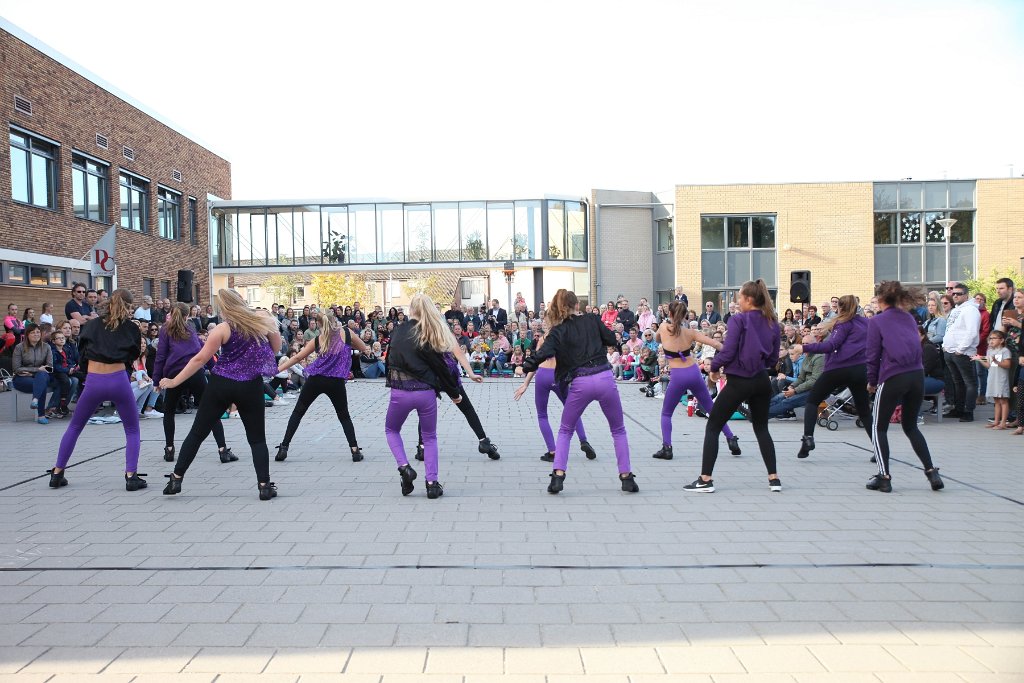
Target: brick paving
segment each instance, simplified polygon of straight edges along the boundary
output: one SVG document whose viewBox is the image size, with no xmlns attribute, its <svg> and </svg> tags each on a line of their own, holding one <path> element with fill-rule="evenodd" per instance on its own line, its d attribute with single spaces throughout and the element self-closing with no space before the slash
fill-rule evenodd
<svg viewBox="0 0 1024 683">
<path fill-rule="evenodd" d="M 620 385 L 640 494 L 619 491 L 609 433 L 596 407 L 583 417 L 600 458 L 587 462 L 574 444 L 564 493 L 547 495 L 547 467 L 530 397 L 512 402 L 513 380 L 494 380 L 468 390 L 503 458 L 494 462 L 477 453 L 472 433 L 453 405 L 441 403 L 441 500 L 426 499 L 421 470 L 415 493 L 404 499 L 382 435 L 387 392 L 379 382 L 353 382 L 348 395 L 366 461 L 352 464 L 329 403 L 323 398 L 309 411 L 285 463 L 270 463 L 281 496 L 260 503 L 240 421 L 224 423 L 239 462 L 220 464 L 212 440 L 204 445 L 178 497 L 163 497 L 162 423 L 144 419 L 141 469 L 149 473 L 150 489 L 128 494 L 121 483 L 123 439 L 120 425 L 87 426 L 67 475 L 71 486 L 54 492 L 40 475 L 51 466 L 64 425 L 3 421 L 0 463 L 0 681 L 362 682 L 431 681 L 535 683 L 594 682 L 1004 682 L 1024 680 L 1024 474 L 1024 438 L 950 421 L 924 427 L 947 489 L 932 493 L 899 429 L 892 431 L 894 493 L 867 492 L 862 485 L 873 472 L 865 433 L 846 420 L 836 432 L 817 430 L 818 448 L 807 461 L 796 460 L 800 423 L 773 422 L 784 493 L 770 493 L 749 425 L 733 422 L 745 451 L 740 458 L 721 451 L 714 494 L 684 495 L 679 488 L 697 475 L 704 421 L 676 411 L 674 461 L 656 461 L 661 400 L 643 398 L 632 383 Z M 290 407 L 267 409 L 270 446 L 282 435 Z M 178 445 L 192 416 L 177 416 Z M 0 414 L 8 420 L 10 396 L 0 395 Z M 412 453 L 415 421 L 404 429 Z"/>
</svg>

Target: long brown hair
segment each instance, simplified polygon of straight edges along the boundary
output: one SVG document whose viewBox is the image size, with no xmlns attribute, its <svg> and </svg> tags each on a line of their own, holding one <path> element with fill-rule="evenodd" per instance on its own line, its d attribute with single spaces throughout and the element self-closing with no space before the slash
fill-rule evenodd
<svg viewBox="0 0 1024 683">
<path fill-rule="evenodd" d="M 254 339 L 267 336 L 278 329 L 276 318 L 272 321 L 269 315 L 250 309 L 243 298 L 233 290 L 221 288 L 218 292 L 219 306 L 223 317 L 229 324 L 232 330 L 245 337 Z"/>
<path fill-rule="evenodd" d="M 184 340 L 190 338 L 190 326 L 187 320 L 189 313 L 189 307 L 185 304 L 177 301 L 173 306 L 164 326 L 166 332 L 169 338 L 180 340 Z"/>
<path fill-rule="evenodd" d="M 839 298 L 839 313 L 821 326 L 824 332 L 830 332 L 836 324 L 847 322 L 853 319 L 857 314 L 857 300 L 855 296 L 847 294 Z"/>
<path fill-rule="evenodd" d="M 32 346 L 29 341 L 29 333 L 39 330 L 41 335 L 38 347 L 44 344 L 42 336 L 42 331 L 39 325 L 31 322 L 29 325 L 25 326 L 21 342 L 24 350 L 29 350 Z"/>
<path fill-rule="evenodd" d="M 110 295 L 107 308 L 106 321 L 106 328 L 112 330 L 116 329 L 125 321 L 131 319 L 133 298 L 131 294 L 128 290 L 119 288 Z"/>
<path fill-rule="evenodd" d="M 669 332 L 674 336 L 679 334 L 687 317 L 688 309 L 687 305 L 680 301 L 673 301 L 668 305 L 669 319 Z"/>
<path fill-rule="evenodd" d="M 556 291 L 550 306 L 546 309 L 545 317 L 549 327 L 554 327 L 569 318 L 574 313 L 578 306 L 578 299 L 574 292 L 567 290 L 563 288 Z"/>
<path fill-rule="evenodd" d="M 771 322 L 777 322 L 777 317 L 771 297 L 766 285 L 762 279 L 754 281 L 749 281 L 743 284 L 740 290 L 741 295 L 751 298 L 755 307 L 759 309 L 767 320 Z"/>
<path fill-rule="evenodd" d="M 916 288 L 904 288 L 900 282 L 896 281 L 882 281 L 876 287 L 875 294 L 879 300 L 891 307 L 897 307 L 907 310 L 924 302 L 924 297 L 921 291 Z"/>
</svg>

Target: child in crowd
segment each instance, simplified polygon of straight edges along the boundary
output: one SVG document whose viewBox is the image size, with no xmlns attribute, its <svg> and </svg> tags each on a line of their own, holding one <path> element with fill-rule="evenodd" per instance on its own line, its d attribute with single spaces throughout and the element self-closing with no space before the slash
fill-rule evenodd
<svg viewBox="0 0 1024 683">
<path fill-rule="evenodd" d="M 513 376 L 518 377 L 523 377 L 522 367 L 524 356 L 522 348 L 520 346 L 516 346 L 513 351 L 509 362 L 509 366 L 513 371 Z"/>
<path fill-rule="evenodd" d="M 470 355 L 470 362 L 474 372 L 479 374 L 483 374 L 485 365 L 487 360 L 487 355 L 482 344 L 475 344 L 473 350 Z"/>
<path fill-rule="evenodd" d="M 613 376 L 618 380 L 622 379 L 623 371 L 621 360 L 621 355 L 614 347 L 610 346 L 607 349 L 607 359 L 612 368 Z"/>
<path fill-rule="evenodd" d="M 986 389 L 986 396 L 995 400 L 994 422 L 986 428 L 997 430 L 1006 429 L 1009 418 L 1009 398 L 1010 394 L 1009 377 L 1009 369 L 1011 365 L 1011 352 L 1005 345 L 1005 332 L 994 330 L 988 335 L 988 347 L 986 356 L 977 355 L 972 358 L 983 367 L 989 368 Z"/>
<path fill-rule="evenodd" d="M 634 375 L 634 365 L 635 359 L 627 345 L 621 345 L 620 362 L 622 365 L 623 374 L 622 375 L 623 379 L 631 379 Z"/>
<path fill-rule="evenodd" d="M 39 323 L 42 324 L 46 323 L 51 325 L 54 324 L 54 321 L 52 313 L 52 304 L 47 302 L 42 304 L 42 312 L 39 318 Z"/>
</svg>

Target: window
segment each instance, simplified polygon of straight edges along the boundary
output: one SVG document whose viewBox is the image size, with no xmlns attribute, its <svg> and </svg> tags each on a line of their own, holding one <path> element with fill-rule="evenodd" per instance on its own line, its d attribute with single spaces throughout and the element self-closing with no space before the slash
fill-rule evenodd
<svg viewBox="0 0 1024 683">
<path fill-rule="evenodd" d="M 28 270 L 25 265 L 12 264 L 7 267 L 7 277 L 6 281 L 11 284 L 27 284 L 28 280 Z"/>
<path fill-rule="evenodd" d="M 188 212 L 190 240 L 190 244 L 194 246 L 198 244 L 198 230 L 197 199 L 193 197 L 188 197 Z"/>
<path fill-rule="evenodd" d="M 150 278 L 143 278 L 143 295 L 153 297 L 153 292 L 154 280 Z"/>
<path fill-rule="evenodd" d="M 12 198 L 16 201 L 50 209 L 56 209 L 57 181 L 56 164 L 58 145 L 52 142 L 12 127 L 9 132 L 11 165 Z"/>
<path fill-rule="evenodd" d="M 295 299 L 300 300 L 305 298 L 305 285 L 296 285 L 295 288 Z"/>
<path fill-rule="evenodd" d="M 565 258 L 565 203 L 558 201 L 548 201 L 548 252 L 545 258 L 560 260 Z"/>
<path fill-rule="evenodd" d="M 112 279 L 108 276 L 97 276 L 95 277 L 91 277 L 91 287 L 96 290 L 105 290 L 109 292 L 112 290 Z"/>
<path fill-rule="evenodd" d="M 119 175 L 121 211 L 120 223 L 122 227 L 146 233 L 148 225 L 148 212 L 149 182 L 141 177 L 135 176 L 122 171 Z"/>
<path fill-rule="evenodd" d="M 660 252 L 672 251 L 674 243 L 673 222 L 673 218 L 663 218 L 657 220 L 657 251 Z"/>
<path fill-rule="evenodd" d="M 587 253 L 586 234 L 586 224 L 585 205 L 579 202 L 565 202 L 566 216 L 566 258 L 572 260 L 586 260 Z M 589 291 L 589 289 L 578 289 L 575 291 Z"/>
<path fill-rule="evenodd" d="M 950 279 L 959 280 L 973 277 L 975 257 L 975 181 L 935 181 L 934 182 L 878 183 L 874 186 L 873 236 L 875 247 L 875 281 L 896 280 L 909 284 L 939 287 Z M 954 221 L 948 231 L 943 226 L 946 218 Z"/>
<path fill-rule="evenodd" d="M 169 299 L 171 290 L 171 283 L 167 280 L 163 280 L 161 283 L 161 299 Z"/>
<path fill-rule="evenodd" d="M 481 261 L 487 258 L 486 232 L 486 216 L 484 202 L 460 202 L 459 207 L 459 212 L 461 244 L 461 261 Z"/>
<path fill-rule="evenodd" d="M 163 187 L 158 187 L 157 215 L 158 229 L 159 236 L 171 240 L 178 240 L 180 236 L 181 194 Z"/>
<path fill-rule="evenodd" d="M 743 216 L 701 215 L 700 223 L 702 258 L 702 290 L 736 289 L 748 280 L 762 279 L 770 290 L 777 286 L 776 249 L 776 215 L 762 215 Z"/>
<path fill-rule="evenodd" d="M 72 177 L 74 213 L 79 218 L 100 222 L 107 222 L 108 212 L 108 165 L 79 153 L 72 153 Z"/>
<path fill-rule="evenodd" d="M 255 305 L 259 303 L 260 297 L 260 292 L 259 287 L 249 287 L 246 292 L 247 296 L 247 301 L 249 305 Z"/>
<path fill-rule="evenodd" d="M 48 285 L 52 287 L 66 287 L 67 280 L 66 279 L 66 271 L 58 269 L 52 268 L 49 271 L 49 276 Z"/>
</svg>

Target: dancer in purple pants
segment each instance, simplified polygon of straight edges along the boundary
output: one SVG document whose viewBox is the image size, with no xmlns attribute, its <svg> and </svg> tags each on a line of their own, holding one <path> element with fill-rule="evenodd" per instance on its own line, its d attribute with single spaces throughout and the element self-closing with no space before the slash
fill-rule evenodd
<svg viewBox="0 0 1024 683">
<path fill-rule="evenodd" d="M 556 357 L 556 382 L 569 385 L 555 446 L 554 468 L 547 492 L 556 494 L 563 490 L 571 436 L 581 416 L 588 404 L 596 400 L 608 420 L 612 435 L 622 490 L 629 492 L 640 491 L 630 469 L 629 448 L 623 418 L 621 402 L 606 354 L 606 348 L 617 344 L 613 335 L 596 315 L 578 315 L 579 301 L 573 292 L 561 288 L 556 293 L 546 314 L 551 327 L 544 343 L 537 353 L 526 360 L 523 367 L 526 372 L 535 372 L 543 361 Z"/>
<path fill-rule="evenodd" d="M 669 319 L 661 323 L 657 335 L 657 341 L 662 344 L 665 355 L 669 360 L 671 379 L 664 398 L 661 416 L 661 426 L 664 446 L 652 456 L 658 459 L 669 460 L 673 458 L 672 435 L 672 416 L 680 401 L 687 391 L 693 395 L 705 413 L 711 414 L 713 404 L 707 386 L 698 366 L 690 357 L 690 349 L 695 341 L 710 345 L 721 351 L 722 344 L 699 332 L 685 326 L 687 307 L 683 302 L 672 302 L 669 306 Z M 735 455 L 742 454 L 738 440 L 727 424 L 722 428 L 731 452 Z"/>
<path fill-rule="evenodd" d="M 551 358 L 542 362 L 535 372 L 530 372 L 526 374 L 523 384 L 514 392 L 514 399 L 518 401 L 526 391 L 531 381 L 536 378 L 535 393 L 535 404 L 539 427 L 547 449 L 545 453 L 539 459 L 546 462 L 553 462 L 555 458 L 555 441 L 548 416 L 548 404 L 551 392 L 555 394 L 564 406 L 567 397 L 567 393 L 564 386 L 558 384 L 555 379 L 556 358 Z M 585 453 L 588 459 L 595 459 L 597 455 L 587 438 L 581 418 L 575 425 L 575 432 L 580 441 L 581 450 Z M 538 348 L 543 345 L 544 337 L 540 337 Z"/>
<path fill-rule="evenodd" d="M 148 487 L 137 471 L 140 447 L 139 412 L 131 386 L 127 368 L 138 357 L 142 333 L 131 319 L 132 297 L 128 290 L 118 289 L 111 294 L 106 315 L 89 321 L 82 329 L 79 340 L 82 365 L 87 368 L 89 377 L 75 408 L 74 414 L 60 443 L 56 465 L 49 472 L 51 489 L 68 485 L 64 472 L 79 437 L 87 421 L 104 401 L 113 401 L 123 424 L 126 438 L 125 480 L 126 491 L 134 491 Z"/>
<path fill-rule="evenodd" d="M 459 387 L 442 354 L 455 347 L 456 341 L 431 299 L 426 294 L 418 293 L 411 300 L 409 310 L 410 319 L 394 329 L 386 359 L 386 385 L 392 390 L 385 421 L 385 438 L 396 460 L 401 481 L 401 493 L 406 496 L 414 490 L 415 470 L 410 466 L 400 432 L 409 414 L 415 410 L 419 417 L 424 451 L 427 497 L 433 500 L 443 495 L 443 488 L 438 480 L 437 413 L 435 391 L 446 393 L 456 405 L 463 400 Z"/>
</svg>

